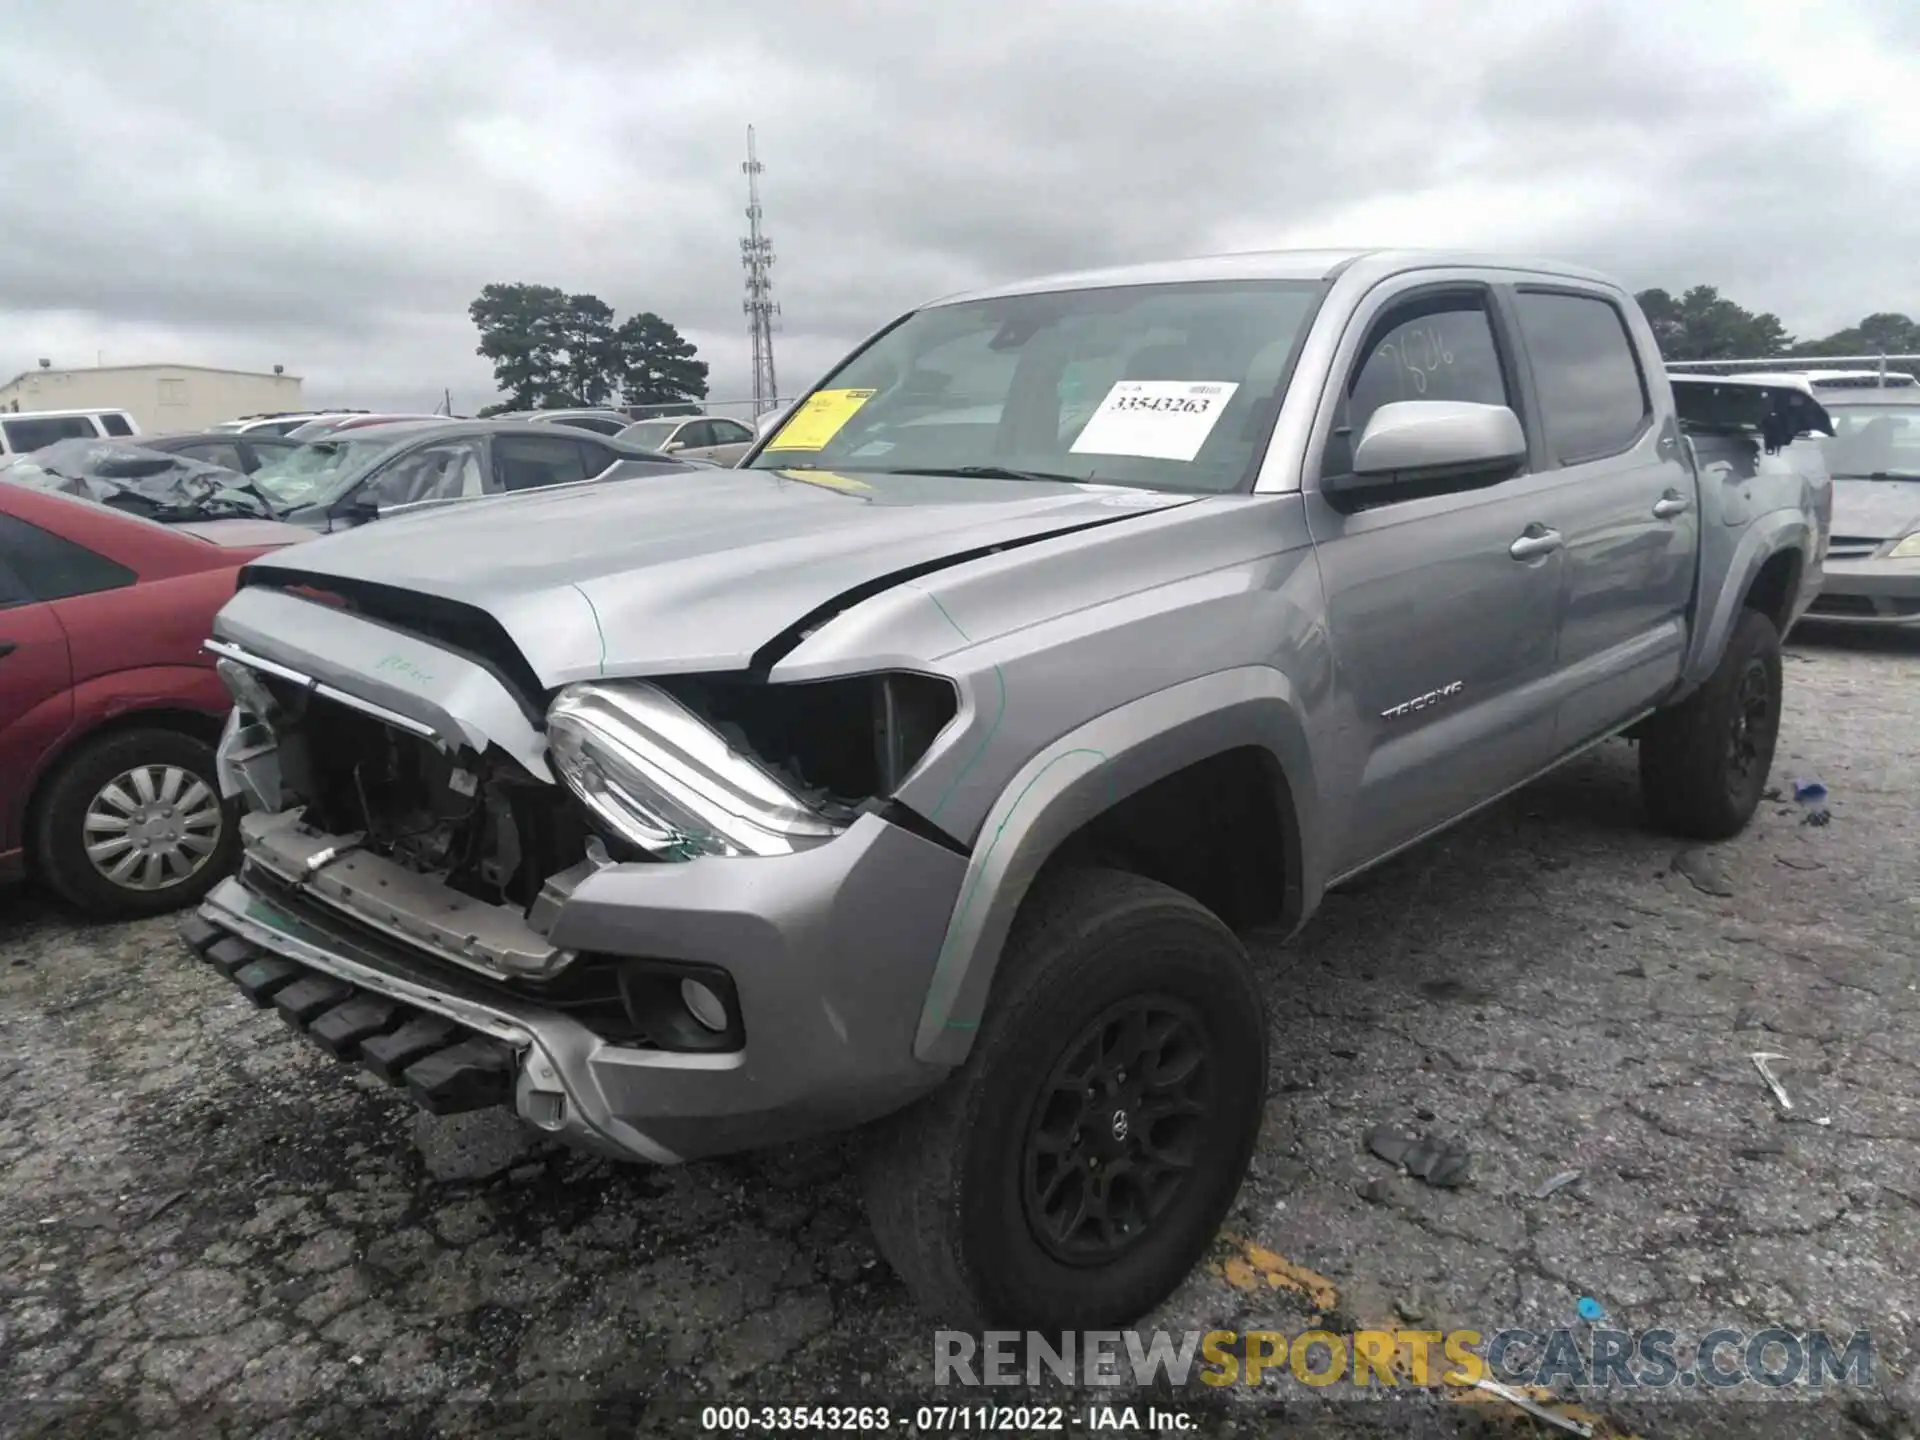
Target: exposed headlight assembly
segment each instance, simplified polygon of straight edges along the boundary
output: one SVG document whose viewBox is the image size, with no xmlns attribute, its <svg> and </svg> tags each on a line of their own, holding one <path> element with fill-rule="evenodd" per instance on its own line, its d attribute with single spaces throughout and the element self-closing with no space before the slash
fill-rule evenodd
<svg viewBox="0 0 1920 1440">
<path fill-rule="evenodd" d="M 1920 530 L 1916 530 L 1898 541 L 1883 557 L 1889 559 L 1920 559 Z"/>
<path fill-rule="evenodd" d="M 630 844 L 666 860 L 699 856 L 768 856 L 792 853 L 832 838 L 842 828 L 818 813 L 753 758 L 734 750 L 727 741 L 660 687 L 639 680 L 614 684 L 584 683 L 568 687 L 555 699 L 547 718 L 550 757 L 562 779 L 599 819 Z"/>
</svg>

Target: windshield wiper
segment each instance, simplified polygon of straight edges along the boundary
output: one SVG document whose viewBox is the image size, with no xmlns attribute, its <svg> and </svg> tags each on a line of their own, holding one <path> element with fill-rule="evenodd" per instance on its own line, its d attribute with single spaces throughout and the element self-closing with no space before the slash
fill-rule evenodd
<svg viewBox="0 0 1920 1440">
<path fill-rule="evenodd" d="M 970 478 L 986 478 L 1051 483 L 1098 483 L 1096 477 L 987 465 L 963 465 L 943 467 L 914 467 L 890 469 L 885 473 L 908 475 L 952 476 Z"/>
</svg>

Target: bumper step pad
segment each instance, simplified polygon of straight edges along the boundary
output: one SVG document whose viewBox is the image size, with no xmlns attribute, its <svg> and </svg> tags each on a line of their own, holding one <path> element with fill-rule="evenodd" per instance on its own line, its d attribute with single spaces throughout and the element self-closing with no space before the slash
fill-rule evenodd
<svg viewBox="0 0 1920 1440">
<path fill-rule="evenodd" d="M 324 1048 L 342 1060 L 354 1060 L 362 1043 L 395 1028 L 406 1017 L 398 1002 L 365 993 L 358 994 L 320 1015 L 306 1032 Z"/>
<path fill-rule="evenodd" d="M 412 1102 L 437 1116 L 512 1104 L 517 1059 L 513 1046 L 447 1019 L 370 991 L 359 990 L 347 982 L 271 953 L 195 915 L 181 926 L 182 939 L 261 1008 L 273 1007 L 288 1023 L 339 1060 L 358 1063 L 391 1085 L 404 1088 Z"/>
<path fill-rule="evenodd" d="M 515 1057 L 509 1047 L 493 1038 L 477 1035 L 413 1063 L 404 1073 L 407 1092 L 417 1105 L 438 1116 L 508 1104 L 512 1101 Z"/>
</svg>

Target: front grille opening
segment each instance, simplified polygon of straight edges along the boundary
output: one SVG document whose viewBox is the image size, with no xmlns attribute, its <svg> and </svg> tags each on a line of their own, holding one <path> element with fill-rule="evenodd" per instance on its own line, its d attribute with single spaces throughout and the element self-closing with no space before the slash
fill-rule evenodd
<svg viewBox="0 0 1920 1440">
<path fill-rule="evenodd" d="M 311 697 L 303 722 L 305 765 L 297 786 L 314 827 L 333 835 L 365 833 L 364 847 L 420 873 L 443 876 L 448 887 L 490 904 L 515 906 L 526 915 L 547 879 L 587 859 L 589 838 L 599 838 L 610 859 L 631 860 L 646 858 L 600 828 L 561 788 L 522 777 L 516 767 L 464 753 L 450 757 L 422 738 L 406 734 L 352 708 L 321 697 Z"/>
</svg>

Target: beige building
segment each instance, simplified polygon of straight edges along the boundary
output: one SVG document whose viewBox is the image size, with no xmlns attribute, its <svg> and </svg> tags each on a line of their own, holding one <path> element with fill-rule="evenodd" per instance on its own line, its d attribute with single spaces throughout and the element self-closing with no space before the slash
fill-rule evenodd
<svg viewBox="0 0 1920 1440">
<path fill-rule="evenodd" d="M 0 410 L 14 412 L 113 408 L 127 410 L 144 433 L 161 434 L 200 430 L 218 422 L 249 414 L 303 410 L 300 377 L 182 365 L 142 365 L 69 369 L 39 368 L 23 372 L 0 387 Z"/>
</svg>

